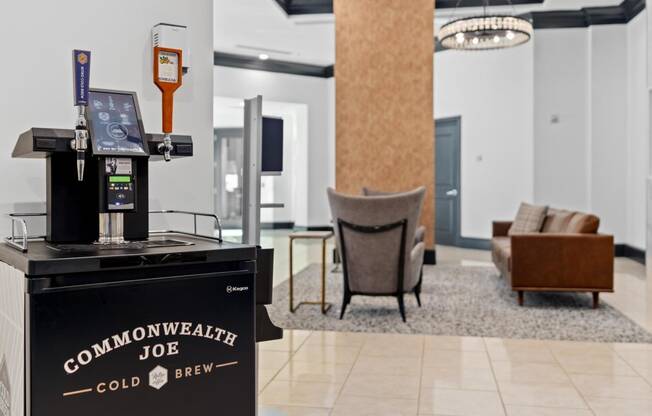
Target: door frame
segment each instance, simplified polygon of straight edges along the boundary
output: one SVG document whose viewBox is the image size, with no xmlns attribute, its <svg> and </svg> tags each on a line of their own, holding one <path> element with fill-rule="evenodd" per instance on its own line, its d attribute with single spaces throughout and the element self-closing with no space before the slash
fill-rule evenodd
<svg viewBox="0 0 652 416">
<path fill-rule="evenodd" d="M 462 146 L 463 142 L 462 135 L 462 116 L 458 115 L 459 116 L 444 117 L 435 119 L 435 142 L 436 140 L 436 125 L 437 121 L 443 122 L 450 121 L 457 121 L 460 151 L 459 156 L 460 158 L 458 166 L 458 175 L 460 182 L 458 192 L 458 197 L 457 212 L 458 220 L 456 226 L 456 233 L 453 246 L 463 248 L 483 250 L 489 250 L 491 246 L 490 240 L 486 239 L 469 237 L 464 237 L 461 232 L 462 218 L 462 189 L 463 169 Z M 435 195 L 436 193 L 436 176 L 435 178 Z M 435 143 L 435 153 L 436 151 L 436 141 Z M 436 166 L 435 168 L 435 176 L 436 174 Z M 435 220 L 435 227 L 436 225 L 436 218 Z"/>
<path fill-rule="evenodd" d="M 437 140 L 437 123 L 445 123 L 454 122 L 457 132 L 459 151 L 458 155 L 459 159 L 457 165 L 457 177 L 459 181 L 458 186 L 458 193 L 455 214 L 457 217 L 453 239 L 452 246 L 456 247 L 460 247 L 464 246 L 463 241 L 464 240 L 461 234 L 461 225 L 462 219 L 461 215 L 462 193 L 462 123 L 462 118 L 459 114 L 458 116 L 454 116 L 438 118 L 434 119 L 435 129 L 435 160 L 436 162 Z M 436 165 L 435 167 L 435 199 L 437 194 Z M 437 244 L 436 239 L 436 234 L 435 237 L 435 244 Z M 435 228 L 436 226 L 436 216 L 435 218 Z"/>
</svg>

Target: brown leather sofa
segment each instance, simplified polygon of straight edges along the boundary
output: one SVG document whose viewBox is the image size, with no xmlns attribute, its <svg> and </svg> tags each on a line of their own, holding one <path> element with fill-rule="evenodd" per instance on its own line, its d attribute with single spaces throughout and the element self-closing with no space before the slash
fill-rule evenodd
<svg viewBox="0 0 652 416">
<path fill-rule="evenodd" d="M 525 291 L 560 291 L 591 292 L 593 296 L 593 308 L 599 307 L 599 292 L 613 292 L 614 256 L 613 236 L 598 234 L 599 218 L 594 215 L 553 209 L 549 209 L 541 231 L 537 233 L 517 234 L 509 236 L 508 232 L 512 222 L 493 222 L 492 257 L 494 263 L 504 277 L 509 279 L 512 289 L 518 292 L 518 305 L 523 305 Z"/>
</svg>

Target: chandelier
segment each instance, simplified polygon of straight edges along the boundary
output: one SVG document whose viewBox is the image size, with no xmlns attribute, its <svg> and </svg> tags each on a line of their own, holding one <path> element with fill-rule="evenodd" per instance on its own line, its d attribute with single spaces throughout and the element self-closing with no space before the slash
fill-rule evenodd
<svg viewBox="0 0 652 416">
<path fill-rule="evenodd" d="M 484 14 L 480 16 L 465 17 L 452 20 L 443 25 L 439 31 L 438 38 L 442 46 L 446 49 L 473 50 L 485 50 L 506 48 L 515 46 L 528 42 L 533 35 L 533 26 L 529 20 L 516 16 L 511 15 L 487 14 L 486 8 L 489 4 L 489 0 L 485 0 Z M 458 5 L 463 1 L 459 0 Z"/>
</svg>

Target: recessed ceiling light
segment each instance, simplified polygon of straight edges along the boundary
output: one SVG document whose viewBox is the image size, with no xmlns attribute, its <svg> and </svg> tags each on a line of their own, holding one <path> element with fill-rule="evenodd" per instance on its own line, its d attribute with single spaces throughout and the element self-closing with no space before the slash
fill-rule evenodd
<svg viewBox="0 0 652 416">
<path fill-rule="evenodd" d="M 267 54 L 261 54 L 258 56 L 260 60 L 267 60 L 269 59 L 269 55 Z"/>
</svg>

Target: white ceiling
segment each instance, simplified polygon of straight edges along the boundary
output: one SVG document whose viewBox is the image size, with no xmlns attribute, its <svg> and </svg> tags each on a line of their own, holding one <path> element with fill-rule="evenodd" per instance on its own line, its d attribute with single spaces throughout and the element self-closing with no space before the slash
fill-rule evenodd
<svg viewBox="0 0 652 416">
<path fill-rule="evenodd" d="M 274 0 L 214 0 L 214 12 L 215 26 L 214 33 L 214 46 L 216 51 L 249 55 L 268 54 L 272 59 L 326 65 L 333 64 L 335 56 L 333 15 L 319 15 L 288 17 Z M 250 47 L 261 49 L 256 50 Z"/>
<path fill-rule="evenodd" d="M 274 0 L 214 0 L 214 47 L 216 51 L 255 56 L 261 53 L 267 54 L 273 59 L 322 65 L 329 65 L 335 62 L 334 15 L 309 15 L 288 17 Z M 491 7 L 492 11 L 523 13 L 531 11 L 546 10 L 579 9 L 583 7 L 596 7 L 618 5 L 622 0 L 545 0 L 543 4 L 517 6 Z M 443 9 L 435 14 L 434 24 L 436 28 L 453 17 L 481 13 L 481 8 L 461 8 L 455 11 L 451 9 Z"/>
</svg>

